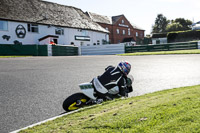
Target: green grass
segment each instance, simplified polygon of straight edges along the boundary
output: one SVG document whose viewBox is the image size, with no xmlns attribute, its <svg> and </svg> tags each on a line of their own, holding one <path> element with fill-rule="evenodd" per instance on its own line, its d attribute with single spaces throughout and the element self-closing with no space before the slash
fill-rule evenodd
<svg viewBox="0 0 200 133">
<path fill-rule="evenodd" d="M 159 55 L 174 54 L 200 54 L 200 50 L 198 49 L 194 49 L 196 50 L 184 50 L 170 51 L 166 51 L 152 52 L 141 52 L 131 53 L 119 54 L 117 55 L 126 56 L 130 56 L 145 55 Z"/>
<path fill-rule="evenodd" d="M 23 133 L 51 133 L 84 133 L 88 132 L 93 133 L 121 132 L 142 133 L 181 133 L 200 132 L 200 85 L 196 86 L 179 88 L 157 92 L 141 96 L 124 99 L 119 99 L 112 101 L 107 102 L 100 105 L 95 106 L 89 109 L 85 109 L 69 115 L 61 117 L 38 126 L 21 131 Z"/>
<path fill-rule="evenodd" d="M 32 57 L 30 56 L 0 56 L 0 58 L 11 58 L 24 57 Z"/>
</svg>

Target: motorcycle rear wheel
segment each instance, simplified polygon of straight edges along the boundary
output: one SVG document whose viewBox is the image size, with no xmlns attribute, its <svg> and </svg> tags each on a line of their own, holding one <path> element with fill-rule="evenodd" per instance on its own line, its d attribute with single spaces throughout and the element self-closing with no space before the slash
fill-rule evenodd
<svg viewBox="0 0 200 133">
<path fill-rule="evenodd" d="M 90 99 L 82 93 L 76 93 L 72 95 L 65 99 L 65 101 L 63 103 L 63 109 L 68 112 L 71 111 L 76 110 L 84 106 L 85 105 L 86 105 L 85 103 Z M 79 105 L 77 102 L 79 99 L 81 102 Z"/>
</svg>

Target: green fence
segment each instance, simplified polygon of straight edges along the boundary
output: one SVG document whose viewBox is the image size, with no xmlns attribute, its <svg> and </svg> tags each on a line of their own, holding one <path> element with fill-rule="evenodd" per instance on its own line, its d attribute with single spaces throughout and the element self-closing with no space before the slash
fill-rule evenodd
<svg viewBox="0 0 200 133">
<path fill-rule="evenodd" d="M 136 46 L 125 46 L 125 53 L 141 52 L 147 52 L 162 51 L 166 51 L 181 50 L 194 49 L 198 49 L 198 42 L 185 42 L 183 43 L 171 43 L 167 44 L 153 45 Z"/>
<path fill-rule="evenodd" d="M 61 46 L 55 45 L 57 46 L 52 46 L 52 55 L 55 56 L 71 56 L 78 55 L 78 47 L 74 46 L 70 46 L 62 45 L 64 46 L 60 45 Z"/>
<path fill-rule="evenodd" d="M 4 56 L 13 55 L 23 55 L 40 56 L 48 56 L 48 45 L 21 45 L 5 44 L 0 44 L 0 55 Z M 78 47 L 74 46 L 61 46 L 55 45 L 57 46 L 52 46 L 52 55 L 55 56 L 69 56 L 78 55 Z"/>
<path fill-rule="evenodd" d="M 48 54 L 47 45 L 21 45 L 5 44 L 1 44 L 0 47 L 0 55 L 24 55 L 39 56 L 47 56 Z"/>
</svg>

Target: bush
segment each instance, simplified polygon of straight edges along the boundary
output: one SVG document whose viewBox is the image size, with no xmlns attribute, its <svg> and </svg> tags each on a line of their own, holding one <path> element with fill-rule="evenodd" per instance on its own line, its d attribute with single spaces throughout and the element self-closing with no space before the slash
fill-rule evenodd
<svg viewBox="0 0 200 133">
<path fill-rule="evenodd" d="M 175 42 L 177 35 L 177 33 L 168 33 L 167 38 L 168 43 Z"/>
<path fill-rule="evenodd" d="M 183 31 L 173 32 L 169 32 L 167 36 L 168 43 L 175 42 L 183 42 L 187 41 L 200 40 L 200 30 L 195 31 L 193 30 L 189 30 L 187 31 Z"/>
</svg>

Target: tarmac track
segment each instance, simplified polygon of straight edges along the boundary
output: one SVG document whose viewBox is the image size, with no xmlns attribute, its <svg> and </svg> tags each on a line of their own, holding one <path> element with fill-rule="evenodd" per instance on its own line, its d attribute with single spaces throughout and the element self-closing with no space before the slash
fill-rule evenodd
<svg viewBox="0 0 200 133">
<path fill-rule="evenodd" d="M 107 56 L 86 56 L 54 57 L 43 57 L 9 58 L 0 58 L 0 133 L 5 133 L 13 131 L 58 115 L 64 112 L 62 108 L 62 103 L 66 97 L 76 92 L 79 92 L 78 84 L 85 82 L 91 81 L 93 77 L 97 76 L 104 72 L 104 68 L 110 65 L 117 65 L 122 60 L 128 60 L 132 65 L 132 69 L 131 74 L 135 77 L 134 86 L 134 92 L 129 96 L 136 96 L 161 90 L 184 86 L 187 86 L 200 84 L 200 55 L 175 55 L 129 56 L 118 56 L 111 55 Z"/>
</svg>

